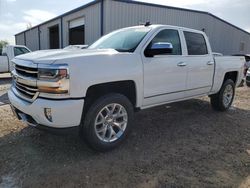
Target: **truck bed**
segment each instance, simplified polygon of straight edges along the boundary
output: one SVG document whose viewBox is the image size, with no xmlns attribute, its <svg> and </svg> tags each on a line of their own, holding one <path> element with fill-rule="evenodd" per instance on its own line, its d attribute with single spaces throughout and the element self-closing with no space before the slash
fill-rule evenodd
<svg viewBox="0 0 250 188">
<path fill-rule="evenodd" d="M 238 86 L 241 82 L 242 79 L 244 75 L 243 73 L 244 69 L 245 58 L 240 56 L 215 56 L 214 59 L 215 63 L 215 67 L 214 80 L 218 80 L 213 84 L 212 92 L 214 91 L 218 91 L 222 84 L 223 80 L 223 78 L 226 72 L 239 72 L 240 69 L 240 73 L 238 73 L 237 78 L 236 86 Z M 220 82 L 217 81 L 221 80 L 220 81 Z"/>
</svg>

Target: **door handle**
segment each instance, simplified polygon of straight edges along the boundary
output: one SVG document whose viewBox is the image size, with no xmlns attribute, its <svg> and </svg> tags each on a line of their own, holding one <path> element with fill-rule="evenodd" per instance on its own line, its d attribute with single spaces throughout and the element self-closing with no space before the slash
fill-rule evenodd
<svg viewBox="0 0 250 188">
<path fill-rule="evenodd" d="M 182 67 L 187 66 L 187 63 L 183 62 L 180 62 L 176 65 Z"/>
<path fill-rule="evenodd" d="M 208 60 L 207 65 L 214 65 L 214 62 L 213 61 L 209 61 Z"/>
</svg>

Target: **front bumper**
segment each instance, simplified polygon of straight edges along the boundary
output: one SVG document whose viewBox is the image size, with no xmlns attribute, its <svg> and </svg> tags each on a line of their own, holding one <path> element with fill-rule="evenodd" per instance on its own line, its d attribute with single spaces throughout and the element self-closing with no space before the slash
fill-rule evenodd
<svg viewBox="0 0 250 188">
<path fill-rule="evenodd" d="M 67 128 L 79 126 L 80 124 L 84 102 L 84 99 L 70 100 L 64 99 L 66 100 L 52 100 L 37 98 L 34 102 L 30 103 L 16 96 L 14 92 L 13 92 L 11 88 L 8 92 L 8 96 L 13 110 L 17 115 L 18 118 L 22 120 L 29 125 L 34 126 L 39 128 L 42 124 L 46 128 Z M 45 108 L 51 108 L 52 120 L 53 121 L 49 121 L 46 117 L 44 111 Z"/>
</svg>

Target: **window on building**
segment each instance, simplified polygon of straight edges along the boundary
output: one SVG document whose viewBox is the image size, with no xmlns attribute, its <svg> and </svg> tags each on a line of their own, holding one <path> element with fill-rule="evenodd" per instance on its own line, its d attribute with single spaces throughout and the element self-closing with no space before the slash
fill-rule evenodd
<svg viewBox="0 0 250 188">
<path fill-rule="evenodd" d="M 179 34 L 177 30 L 167 29 L 159 32 L 152 40 L 149 45 L 149 46 L 155 43 L 163 42 L 170 43 L 174 46 L 173 47 L 172 53 L 166 54 L 169 55 L 180 55 L 182 54 L 181 45 Z"/>
<path fill-rule="evenodd" d="M 188 55 L 203 55 L 208 54 L 207 46 L 206 43 L 205 39 L 203 35 L 198 33 L 188 32 L 185 31 L 184 33 L 186 41 L 188 51 Z"/>
</svg>

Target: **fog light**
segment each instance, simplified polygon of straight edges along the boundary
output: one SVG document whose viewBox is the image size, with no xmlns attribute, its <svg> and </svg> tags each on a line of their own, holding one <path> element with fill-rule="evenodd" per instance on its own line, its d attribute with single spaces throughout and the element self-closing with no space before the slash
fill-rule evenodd
<svg viewBox="0 0 250 188">
<path fill-rule="evenodd" d="M 51 122 L 52 122 L 52 112 L 51 108 L 44 108 L 44 113 L 46 118 Z"/>
</svg>

